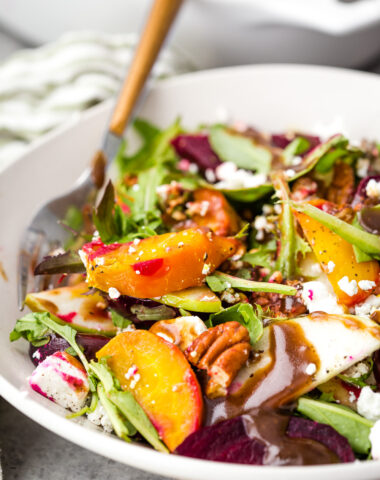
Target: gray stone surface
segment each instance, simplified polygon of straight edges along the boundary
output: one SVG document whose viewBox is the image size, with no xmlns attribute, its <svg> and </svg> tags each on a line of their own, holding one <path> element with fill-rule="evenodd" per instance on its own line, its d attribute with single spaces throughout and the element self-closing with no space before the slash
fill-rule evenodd
<svg viewBox="0 0 380 480">
<path fill-rule="evenodd" d="M 46 430 L 19 412 L 0 397 L 0 443 L 3 474 L 3 480 L 65 480 L 69 479 L 82 480 L 98 479 L 105 480 L 164 480 L 163 477 L 149 474 L 97 455 L 67 441 Z"/>
</svg>

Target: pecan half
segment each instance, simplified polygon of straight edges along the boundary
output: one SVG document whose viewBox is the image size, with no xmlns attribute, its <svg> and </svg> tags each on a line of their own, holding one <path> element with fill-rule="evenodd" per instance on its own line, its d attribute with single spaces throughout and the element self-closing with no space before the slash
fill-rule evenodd
<svg viewBox="0 0 380 480">
<path fill-rule="evenodd" d="M 189 362 L 201 369 L 205 369 L 210 377 L 206 386 L 206 395 L 210 398 L 215 398 L 227 395 L 227 389 L 230 385 L 240 369 L 248 359 L 251 349 L 248 330 L 243 326 L 237 322 L 231 321 L 209 329 L 194 340 L 185 352 Z"/>
</svg>

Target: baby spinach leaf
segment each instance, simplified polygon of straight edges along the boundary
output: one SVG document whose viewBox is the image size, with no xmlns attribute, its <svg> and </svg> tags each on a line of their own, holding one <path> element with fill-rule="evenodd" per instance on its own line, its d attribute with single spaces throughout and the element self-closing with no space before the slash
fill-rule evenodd
<svg viewBox="0 0 380 480">
<path fill-rule="evenodd" d="M 297 211 L 305 214 L 316 220 L 353 245 L 357 246 L 363 252 L 375 258 L 380 258 L 380 237 L 361 230 L 357 227 L 348 223 L 313 206 L 306 202 L 298 202 L 290 201 L 290 205 Z"/>
<path fill-rule="evenodd" d="M 349 408 L 344 406 L 317 400 L 313 400 L 302 396 L 298 401 L 298 405 L 297 410 L 304 415 L 317 422 L 328 424 L 346 438 L 355 452 L 365 454 L 370 450 L 371 446 L 369 438 L 370 431 L 374 423 L 359 415 Z"/>
<path fill-rule="evenodd" d="M 222 161 L 235 163 L 239 168 L 243 168 L 249 170 L 253 170 L 259 173 L 268 174 L 271 168 L 272 154 L 269 149 L 256 144 L 250 139 L 236 133 L 229 132 L 221 126 L 211 128 L 209 139 L 212 148 Z"/>
<path fill-rule="evenodd" d="M 250 303 L 239 303 L 209 316 L 209 320 L 210 326 L 217 325 L 231 321 L 237 321 L 248 329 L 251 344 L 254 345 L 261 337 L 263 333 L 262 314 L 261 307 L 257 306 L 256 311 Z"/>
<path fill-rule="evenodd" d="M 44 257 L 40 263 L 35 267 L 34 274 L 37 275 L 45 274 L 70 273 L 84 273 L 86 270 L 80 257 L 77 253 L 70 251 L 65 252 L 65 253 L 52 256 L 48 256 Z"/>
<path fill-rule="evenodd" d="M 287 285 L 265 282 L 258 282 L 237 277 L 217 271 L 215 271 L 211 276 L 206 277 L 206 281 L 211 289 L 216 288 L 214 291 L 221 291 L 230 288 L 235 288 L 244 291 L 257 291 L 274 293 L 278 293 L 286 295 L 295 295 L 297 291 L 295 288 Z"/>
<path fill-rule="evenodd" d="M 160 439 L 156 429 L 155 429 L 145 412 L 136 400 L 131 392 L 127 391 L 118 391 L 114 389 L 109 392 L 108 397 L 117 407 L 135 428 L 155 449 L 161 452 L 168 453 L 167 449 Z"/>
</svg>

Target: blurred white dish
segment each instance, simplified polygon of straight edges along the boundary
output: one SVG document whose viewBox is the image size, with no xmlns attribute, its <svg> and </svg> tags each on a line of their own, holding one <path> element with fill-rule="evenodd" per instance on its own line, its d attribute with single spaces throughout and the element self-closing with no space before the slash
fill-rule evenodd
<svg viewBox="0 0 380 480">
<path fill-rule="evenodd" d="M 187 0 L 172 38 L 200 68 L 263 62 L 302 62 L 354 67 L 366 64 L 380 53 L 380 0 L 362 0 L 351 3 L 334 0 Z M 90 29 L 107 32 L 134 32 L 138 29 L 152 0 L 113 0 L 109 2 L 98 0 L 66 0 L 62 2 L 52 2 L 48 0 L 11 0 L 0 0 L 0 22 L 20 36 L 36 43 L 54 40 L 61 34 L 70 30 Z"/>
<path fill-rule="evenodd" d="M 34 211 L 44 202 L 69 189 L 84 169 L 97 147 L 110 111 L 110 104 L 103 104 L 81 115 L 79 119 L 60 131 L 47 136 L 23 157 L 0 175 L 0 250 L 0 261 L 8 277 L 8 282 L 0 277 L 0 303 L 2 307 L 2 320 L 0 324 L 0 394 L 18 409 L 45 427 L 77 444 L 118 461 L 159 474 L 190 480 L 268 479 L 272 480 L 299 479 L 319 480 L 324 477 L 336 480 L 378 479 L 379 462 L 369 462 L 313 467 L 259 467 L 209 462 L 161 454 L 145 447 L 126 443 L 114 437 L 101 433 L 82 419 L 76 421 L 66 420 L 64 410 L 28 388 L 26 378 L 34 369 L 28 357 L 26 341 L 9 344 L 8 337 L 18 315 L 16 296 L 16 274 L 19 240 Z M 149 94 L 140 115 L 165 127 L 181 114 L 184 124 L 190 127 L 202 122 L 214 120 L 222 106 L 231 117 L 269 131 L 281 131 L 288 127 L 298 128 L 304 131 L 315 131 L 316 126 L 330 125 L 336 120 L 353 139 L 362 137 L 375 138 L 380 133 L 380 78 L 375 75 L 318 67 L 280 65 L 233 68 L 190 74 L 160 82 Z"/>
</svg>

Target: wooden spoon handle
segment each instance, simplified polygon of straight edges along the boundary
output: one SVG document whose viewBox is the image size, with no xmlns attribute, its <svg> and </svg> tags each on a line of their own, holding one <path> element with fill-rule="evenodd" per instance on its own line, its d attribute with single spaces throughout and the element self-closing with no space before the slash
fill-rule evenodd
<svg viewBox="0 0 380 480">
<path fill-rule="evenodd" d="M 118 99 L 117 103 L 111 118 L 109 130 L 116 135 L 121 136 L 130 117 L 137 100 L 155 61 L 162 45 L 174 20 L 183 0 L 155 0 L 136 51 L 120 93 Z"/>
</svg>

